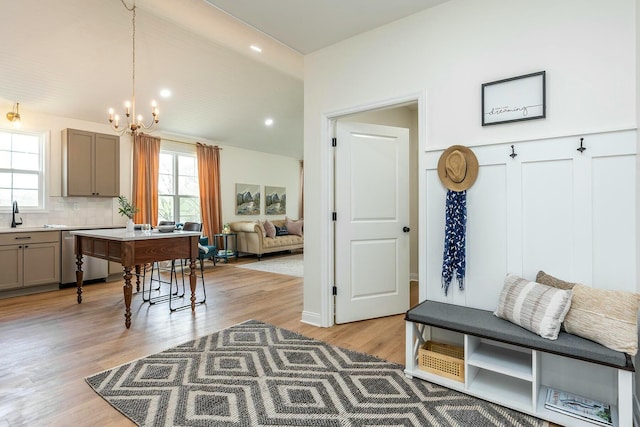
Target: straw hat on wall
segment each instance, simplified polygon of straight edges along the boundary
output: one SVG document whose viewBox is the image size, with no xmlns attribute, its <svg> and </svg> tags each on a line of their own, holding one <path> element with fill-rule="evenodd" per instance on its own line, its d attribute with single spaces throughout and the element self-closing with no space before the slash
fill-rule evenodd
<svg viewBox="0 0 640 427">
<path fill-rule="evenodd" d="M 471 149 L 461 145 L 453 145 L 445 150 L 442 154 L 438 162 L 438 175 L 444 186 L 450 190 L 458 192 L 466 190 L 471 187 L 477 178 L 479 166 L 477 158 Z"/>
</svg>

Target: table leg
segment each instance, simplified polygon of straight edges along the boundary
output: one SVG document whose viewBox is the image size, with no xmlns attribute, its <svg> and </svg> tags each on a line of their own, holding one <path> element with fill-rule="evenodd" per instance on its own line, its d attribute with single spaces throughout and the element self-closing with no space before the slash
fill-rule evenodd
<svg viewBox="0 0 640 427">
<path fill-rule="evenodd" d="M 136 278 L 136 292 L 139 292 L 140 290 L 140 278 L 141 266 L 142 265 L 138 264 L 135 266 Z"/>
<path fill-rule="evenodd" d="M 196 291 L 196 275 L 195 271 L 196 265 L 196 260 L 191 258 L 190 263 L 190 274 L 189 276 L 191 292 L 191 307 L 193 312 L 195 309 L 195 303 L 196 299 L 195 295 Z"/>
<path fill-rule="evenodd" d="M 82 266 L 83 262 L 83 258 L 82 254 L 77 254 L 76 257 L 76 262 L 77 268 L 76 272 L 77 292 L 77 302 L 80 303 L 82 302 L 82 293 L 83 275 Z"/>
<path fill-rule="evenodd" d="M 132 288 L 131 281 L 132 275 L 130 266 L 124 266 L 124 278 L 125 282 L 123 287 L 125 307 L 125 324 L 126 328 L 130 328 L 131 322 L 131 311 L 130 309 L 132 297 Z"/>
</svg>

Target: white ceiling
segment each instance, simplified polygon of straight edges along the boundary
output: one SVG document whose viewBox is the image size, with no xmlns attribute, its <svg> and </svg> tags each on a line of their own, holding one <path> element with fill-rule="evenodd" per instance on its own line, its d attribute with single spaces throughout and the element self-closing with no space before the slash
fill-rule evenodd
<svg viewBox="0 0 640 427">
<path fill-rule="evenodd" d="M 346 39 L 444 2 L 445 0 L 204 0 L 303 54 L 308 54 Z"/>
<path fill-rule="evenodd" d="M 136 51 L 136 88 L 137 112 L 150 118 L 150 99 L 157 99 L 160 111 L 159 135 L 179 140 L 205 140 L 226 145 L 301 158 L 303 154 L 303 52 L 307 53 L 445 1 L 440 0 L 194 0 L 137 0 Z M 122 114 L 124 100 L 131 98 L 131 15 L 118 0 L 0 0 L 0 34 L 4 41 L 0 46 L 0 119 L 18 101 L 26 124 L 30 111 L 96 122 L 105 122 L 109 106 Z M 169 99 L 160 98 L 159 91 L 167 87 L 173 92 Z M 252 44 L 259 45 L 264 51 L 259 55 L 248 48 Z M 273 118 L 275 124 L 269 128 L 263 125 L 267 117 Z"/>
</svg>

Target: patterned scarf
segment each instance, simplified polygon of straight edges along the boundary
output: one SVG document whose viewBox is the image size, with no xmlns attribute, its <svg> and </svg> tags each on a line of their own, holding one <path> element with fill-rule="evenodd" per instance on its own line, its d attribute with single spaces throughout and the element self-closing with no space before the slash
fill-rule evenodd
<svg viewBox="0 0 640 427">
<path fill-rule="evenodd" d="M 455 274 L 460 290 L 464 290 L 464 281 L 466 264 L 465 257 L 465 245 L 466 223 L 467 216 L 466 209 L 466 191 L 456 192 L 448 189 L 446 200 L 446 216 L 444 246 L 442 274 L 442 287 L 446 295 Z"/>
</svg>

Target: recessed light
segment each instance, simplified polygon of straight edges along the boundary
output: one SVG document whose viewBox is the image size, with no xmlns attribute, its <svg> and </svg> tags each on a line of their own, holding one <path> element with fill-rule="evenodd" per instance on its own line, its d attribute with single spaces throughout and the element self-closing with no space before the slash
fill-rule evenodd
<svg viewBox="0 0 640 427">
<path fill-rule="evenodd" d="M 171 96 L 171 91 L 168 89 L 162 89 L 160 92 L 160 96 L 164 98 L 167 98 Z"/>
<path fill-rule="evenodd" d="M 270 118 L 267 118 L 264 123 L 265 123 L 266 126 L 272 126 L 274 122 L 274 120 Z"/>
<path fill-rule="evenodd" d="M 251 50 L 252 50 L 256 52 L 261 53 L 262 51 L 262 50 L 259 46 L 255 45 L 252 45 L 250 46 Z"/>
</svg>

